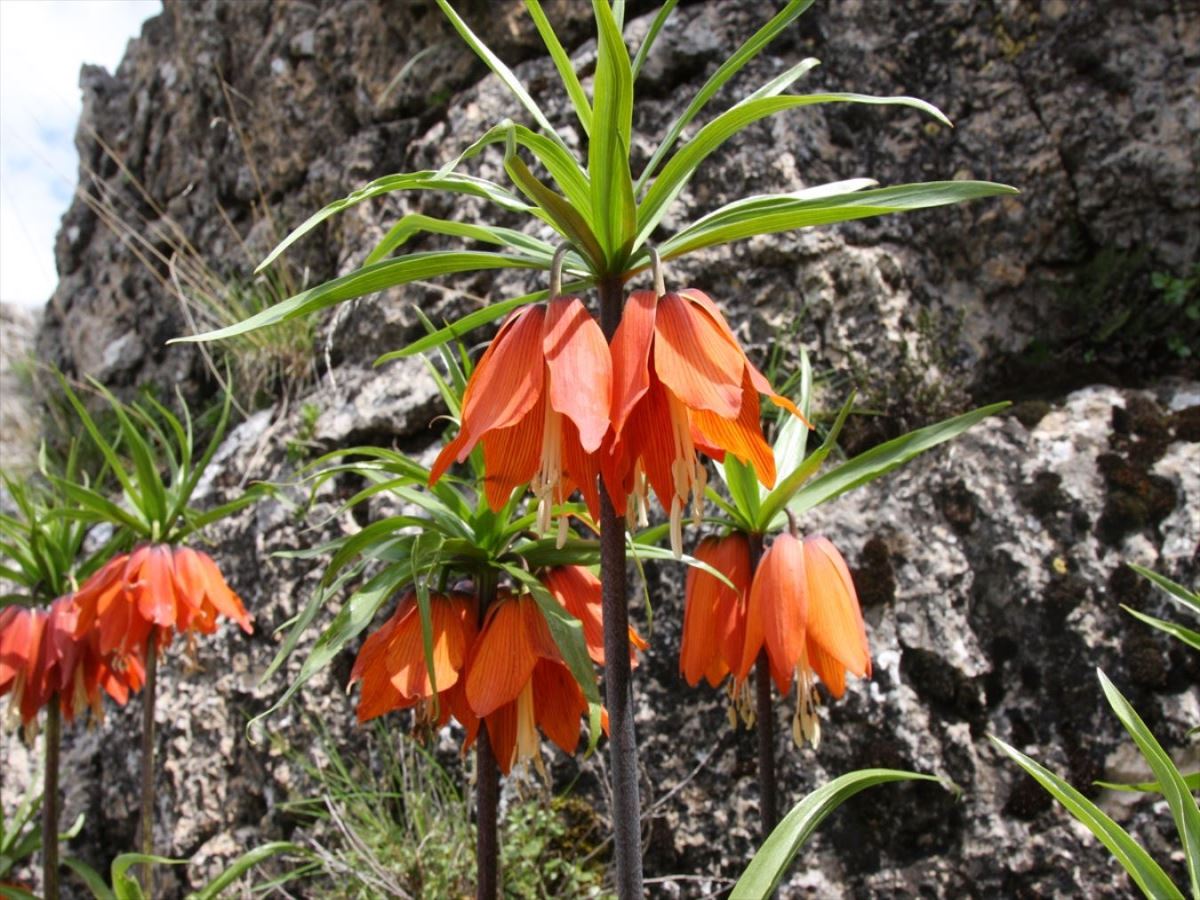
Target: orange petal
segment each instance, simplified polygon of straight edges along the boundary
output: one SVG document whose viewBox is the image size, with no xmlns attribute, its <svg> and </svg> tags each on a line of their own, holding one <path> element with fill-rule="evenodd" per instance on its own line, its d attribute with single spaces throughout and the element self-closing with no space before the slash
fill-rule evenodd
<svg viewBox="0 0 1200 900">
<path fill-rule="evenodd" d="M 517 706 L 515 701 L 504 705 L 485 718 L 485 725 L 493 755 L 502 774 L 508 775 L 515 761 L 517 728 Z"/>
<path fill-rule="evenodd" d="M 488 430 L 511 427 L 527 414 L 542 393 L 545 367 L 542 351 L 542 335 L 545 311 L 541 306 L 530 306 L 516 312 L 497 335 L 473 372 L 463 401 L 462 416 L 462 429 L 478 439 Z"/>
<path fill-rule="evenodd" d="M 773 487 L 776 479 L 776 468 L 772 450 L 762 435 L 760 417 L 760 406 L 757 393 L 752 387 L 748 375 L 744 381 L 742 406 L 738 415 L 735 419 L 727 419 L 705 410 L 694 411 L 691 415 L 691 421 L 702 437 L 701 443 L 714 445 L 734 455 L 744 463 L 753 467 L 761 483 L 768 488 Z"/>
<path fill-rule="evenodd" d="M 431 486 L 438 481 L 453 462 L 461 462 L 467 457 L 477 442 L 464 428 L 460 428 L 458 435 L 449 443 L 443 447 L 430 470 L 430 475 L 427 483 Z"/>
<path fill-rule="evenodd" d="M 735 344 L 730 344 L 711 317 L 678 294 L 670 293 L 659 299 L 655 321 L 654 367 L 663 384 L 689 409 L 710 411 L 721 417 L 736 418 L 742 403 L 742 381 L 746 358 Z"/>
<path fill-rule="evenodd" d="M 656 376 L 652 374 L 650 386 L 634 409 L 627 424 L 625 438 L 629 462 L 640 459 L 647 480 L 665 509 L 669 510 L 675 493 L 675 485 L 672 470 L 677 451 L 670 422 L 670 407 L 666 392 Z"/>
<path fill-rule="evenodd" d="M 546 570 L 541 577 L 547 588 L 563 607 L 573 616 L 581 621 L 586 645 L 591 659 L 599 665 L 604 665 L 604 641 L 601 617 L 602 602 L 601 583 L 589 570 L 581 566 L 562 566 Z"/>
<path fill-rule="evenodd" d="M 142 618 L 158 626 L 169 628 L 176 624 L 178 602 L 174 582 L 173 560 L 170 548 L 163 545 L 153 545 L 148 550 L 137 572 L 137 584 L 134 589 L 137 600 L 137 609 Z"/>
<path fill-rule="evenodd" d="M 809 536 L 803 542 L 809 599 L 808 622 L 809 640 L 835 659 L 847 670 L 861 677 L 870 675 L 871 663 L 860 606 L 851 576 L 843 558 L 834 545 L 824 536 Z"/>
<path fill-rule="evenodd" d="M 608 429 L 612 399 L 612 363 L 610 351 L 601 329 L 577 297 L 559 297 L 550 302 L 545 322 L 542 347 L 550 378 L 549 394 L 551 407 L 571 420 L 578 427 L 582 448 L 589 453 L 596 452 Z"/>
<path fill-rule="evenodd" d="M 803 549 L 799 541 L 786 533 L 778 536 L 762 558 L 751 586 L 750 601 L 761 612 L 764 641 L 777 679 L 785 672 L 788 681 L 804 651 L 806 620 L 809 605 L 805 578 Z"/>
<path fill-rule="evenodd" d="M 810 634 L 807 645 L 809 665 L 817 674 L 835 698 L 841 698 L 845 691 L 846 682 L 845 678 L 846 670 L 843 664 L 823 650 L 821 646 L 812 639 Z"/>
<path fill-rule="evenodd" d="M 405 698 L 433 698 L 434 691 L 429 676 L 429 668 L 425 656 L 421 617 L 413 600 L 414 613 L 397 626 L 389 651 L 386 666 L 393 684 Z M 461 619 L 454 605 L 443 595 L 431 595 L 429 599 L 433 652 L 432 665 L 438 693 L 451 688 L 459 679 L 459 671 L 463 668 L 466 645 Z"/>
<path fill-rule="evenodd" d="M 714 688 L 731 667 L 723 651 L 721 638 L 731 630 L 731 623 L 722 619 L 721 613 L 734 608 L 749 579 L 749 548 L 746 539 L 741 534 L 732 534 L 724 538 L 704 538 L 695 550 L 695 557 L 730 578 L 740 589 L 735 591 L 707 572 L 693 567 L 688 568 L 685 593 L 686 602 L 680 660 L 681 672 L 690 685 L 695 686 L 704 676 Z"/>
<path fill-rule="evenodd" d="M 515 598 L 505 598 L 495 603 L 489 611 L 481 634 L 476 642 L 467 668 L 466 689 L 467 699 L 473 711 L 480 716 L 487 716 L 506 704 L 514 701 L 531 676 L 537 659 L 526 625 L 521 602 Z"/>
<path fill-rule="evenodd" d="M 536 657 L 562 663 L 562 658 L 545 618 L 536 600 L 529 593 L 518 598 L 527 634 L 529 635 L 531 649 Z"/>
<path fill-rule="evenodd" d="M 613 371 L 612 406 L 611 420 L 615 435 L 619 438 L 634 407 L 648 388 L 650 380 L 649 369 L 650 353 L 653 341 L 657 295 L 652 291 L 634 291 L 629 295 L 624 308 L 621 321 L 612 339 L 611 354 Z"/>
<path fill-rule="evenodd" d="M 564 419 L 562 436 L 564 469 L 572 484 L 578 488 L 594 520 L 599 521 L 599 490 L 598 479 L 600 471 L 600 457 L 606 451 L 602 448 L 596 453 L 586 452 L 581 444 L 579 433 L 574 424 L 568 419 Z"/>
<path fill-rule="evenodd" d="M 486 498 L 492 510 L 499 511 L 507 502 L 515 488 L 530 481 L 538 471 L 541 463 L 545 412 L 546 406 L 544 396 L 539 396 L 529 413 L 513 427 L 489 431 L 483 438 Z"/>
<path fill-rule="evenodd" d="M 537 723 L 545 735 L 565 752 L 569 754 L 574 753 L 579 741 L 580 731 L 580 718 L 587 709 L 587 703 L 578 685 L 565 665 L 543 659 L 538 661 L 533 676 L 533 688 L 535 715 Z"/>
</svg>

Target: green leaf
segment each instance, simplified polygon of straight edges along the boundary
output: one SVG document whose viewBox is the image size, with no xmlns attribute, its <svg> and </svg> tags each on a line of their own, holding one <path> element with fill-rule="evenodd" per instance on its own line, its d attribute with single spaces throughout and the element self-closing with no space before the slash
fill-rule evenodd
<svg viewBox="0 0 1200 900">
<path fill-rule="evenodd" d="M 1119 783 L 1096 781 L 1092 783 L 1105 789 L 1126 792 L 1155 793 L 1163 793 L 1162 785 L 1157 781 L 1134 783 Z M 1191 792 L 1200 791 L 1200 772 L 1182 775 L 1184 783 Z"/>
<path fill-rule="evenodd" d="M 574 108 L 576 115 L 585 134 L 591 133 L 592 109 L 569 57 L 559 41 L 538 0 L 525 0 L 526 7 L 553 61 Z"/>
<path fill-rule="evenodd" d="M 592 0 L 598 31 L 598 52 L 593 92 L 595 103 L 593 135 L 589 144 L 588 169 L 591 179 L 591 203 L 596 229 L 605 254 L 600 263 L 608 263 L 611 268 L 619 267 L 632 245 L 637 226 L 637 218 L 632 179 L 629 169 L 629 154 L 632 130 L 633 79 L 631 63 L 617 22 L 607 0 Z"/>
<path fill-rule="evenodd" d="M 257 865 L 265 860 L 282 853 L 298 853 L 307 855 L 311 852 L 299 845 L 288 842 L 272 842 L 250 850 L 238 857 L 215 879 L 196 892 L 190 893 L 187 900 L 217 900 L 223 890 L 231 885 Z"/>
<path fill-rule="evenodd" d="M 531 258 L 544 257 L 547 267 L 552 260 L 554 248 L 544 241 L 511 229 L 485 225 L 478 225 L 455 222 L 414 213 L 403 216 L 397 221 L 364 261 L 363 266 L 369 266 L 386 258 L 415 235 L 421 233 L 438 234 L 493 244 L 515 250 Z"/>
<path fill-rule="evenodd" d="M 813 0 L 789 0 L 788 4 L 725 60 L 695 96 L 684 111 L 673 124 L 647 164 L 636 185 L 636 191 L 640 195 L 646 184 L 675 144 L 684 129 L 699 113 L 713 96 L 739 71 L 812 4 Z"/>
<path fill-rule="evenodd" d="M 503 144 L 506 149 L 506 158 L 514 152 L 510 147 L 522 147 L 530 151 L 545 168 L 558 185 L 566 198 L 586 219 L 590 219 L 592 207 L 588 175 L 582 168 L 572 153 L 560 144 L 521 125 L 505 120 L 490 129 L 477 139 L 455 159 L 445 165 L 442 171 L 450 171 L 464 160 L 474 157 L 487 147 L 496 144 Z"/>
<path fill-rule="evenodd" d="M 593 266 L 599 268 L 605 259 L 602 246 L 584 214 L 567 200 L 549 188 L 536 177 L 516 153 L 515 143 L 506 148 L 505 170 L 519 188 L 536 203 L 538 208 L 544 212 L 546 220 L 564 237 L 591 260 Z"/>
<path fill-rule="evenodd" d="M 659 247 L 663 260 L 675 258 L 701 248 L 725 244 L 754 236 L 953 204 L 974 199 L 1019 193 L 1012 187 L 988 182 L 966 181 L 931 182 L 896 186 L 874 190 L 860 189 L 874 182 L 863 179 L 837 184 L 851 188 L 848 193 L 829 195 L 815 189 L 788 194 L 754 197 L 736 201 L 705 216 L 683 229 Z"/>
<path fill-rule="evenodd" d="M 1001 402 L 916 430 L 865 452 L 806 484 L 795 495 L 787 506 L 797 515 L 889 472 L 921 453 L 955 437 L 987 417 L 1009 406 L 1009 402 Z M 771 527 L 777 527 L 779 520 L 778 515 Z"/>
<path fill-rule="evenodd" d="M 730 138 L 753 123 L 781 112 L 807 106 L 830 103 L 849 103 L 873 105 L 896 105 L 917 109 L 930 115 L 949 126 L 949 122 L 936 107 L 920 99 L 906 96 L 885 97 L 839 92 L 806 95 L 763 97 L 743 101 L 708 123 L 668 161 L 650 187 L 638 209 L 638 246 L 645 241 L 661 219 L 670 203 L 677 197 L 702 162 Z"/>
<path fill-rule="evenodd" d="M 834 423 L 820 447 L 794 469 L 787 473 L 765 497 L 754 524 L 756 531 L 765 532 L 770 527 L 784 507 L 788 505 L 807 479 L 813 475 L 832 451 L 842 428 L 851 410 L 855 395 L 852 391 L 839 413 Z"/>
<path fill-rule="evenodd" d="M 934 776 L 890 769 L 865 769 L 846 774 L 810 793 L 797 804 L 772 831 L 740 877 L 730 896 L 745 900 L 752 898 L 769 898 L 776 888 L 802 846 L 825 818 L 848 799 L 866 788 L 889 782 L 915 780 L 946 783 Z"/>
<path fill-rule="evenodd" d="M 494 303 L 468 314 L 438 330 L 416 340 L 400 350 L 392 351 L 379 357 L 375 362 L 376 367 L 394 360 L 408 357 L 443 345 L 459 338 L 472 330 L 502 317 L 522 306 L 546 299 L 548 295 L 548 290 L 540 290 L 532 293 Z"/>
<path fill-rule="evenodd" d="M 803 461 L 807 446 L 809 430 L 805 420 L 811 421 L 812 368 L 806 351 L 801 349 L 798 406 L 804 418 L 785 414 L 783 423 L 779 430 L 773 445 L 773 452 L 778 473 L 790 473 L 799 467 Z"/>
<path fill-rule="evenodd" d="M 485 199 L 505 210 L 516 212 L 530 212 L 530 207 L 509 191 L 493 182 L 473 176 L 453 174 L 445 170 L 393 174 L 373 181 L 345 197 L 327 205 L 306 220 L 279 243 L 255 270 L 255 274 L 261 273 L 295 242 L 332 216 L 362 202 L 391 192 L 403 190 L 437 190 Z"/>
<path fill-rule="evenodd" d="M 447 0 L 435 0 L 452 25 L 466 43 L 510 91 L 530 114 L 539 127 L 560 144 L 561 140 L 536 103 L 510 69 L 476 36 L 452 7 Z"/>
<path fill-rule="evenodd" d="M 179 343 L 221 340 L 310 314 L 343 301 L 380 291 L 386 288 L 443 275 L 506 268 L 544 268 L 537 260 L 506 254 L 464 251 L 440 251 L 414 254 L 370 265 L 302 292 L 269 307 L 241 322 L 207 333 L 176 338 L 168 343 Z"/>
<path fill-rule="evenodd" d="M 1126 870 L 1145 895 L 1156 900 L 1183 900 L 1183 896 L 1163 870 L 1130 835 L 1094 804 L 1065 781 L 1032 759 L 996 737 L 989 735 L 990 742 L 1015 761 L 1065 807 L 1068 812 L 1088 828 L 1109 850 L 1114 857 Z"/>
<path fill-rule="evenodd" d="M 1144 614 L 1122 603 L 1122 608 L 1128 613 L 1143 622 L 1159 630 L 1172 636 L 1196 650 L 1200 650 L 1200 633 L 1173 622 Z"/>
<path fill-rule="evenodd" d="M 143 900 L 144 895 L 140 885 L 127 871 L 134 866 L 144 864 L 159 865 L 187 865 L 188 859 L 174 859 L 142 853 L 122 853 L 114 859 L 111 866 L 111 881 L 116 900 Z"/>
<path fill-rule="evenodd" d="M 659 9 L 638 51 L 632 64 L 632 76 L 636 80 L 643 66 L 654 43 L 669 17 L 677 5 L 678 0 L 666 0 Z"/>
<path fill-rule="evenodd" d="M 95 900 L 116 900 L 115 895 L 103 878 L 96 870 L 81 860 L 71 857 L 63 858 L 63 863 L 73 871 L 84 883 L 91 892 Z"/>
<path fill-rule="evenodd" d="M 1138 747 L 1162 788 L 1162 793 L 1169 806 L 1181 839 L 1194 897 L 1200 898 L 1200 809 L 1178 769 L 1129 703 L 1099 668 L 1097 673 L 1108 702 Z"/>
<path fill-rule="evenodd" d="M 726 453 L 724 463 L 717 466 L 717 470 L 727 486 L 734 505 L 740 517 L 752 527 L 759 513 L 760 501 L 759 482 L 753 467 L 740 461 L 733 453 Z"/>
<path fill-rule="evenodd" d="M 368 627 L 379 609 L 396 591 L 400 586 L 412 578 L 413 573 L 411 565 L 393 565 L 374 576 L 362 587 L 354 592 L 329 626 L 316 641 L 296 677 L 276 702 L 268 709 L 250 721 L 251 726 L 279 710 L 314 675 L 327 666 L 346 645 Z"/>
<path fill-rule="evenodd" d="M 1200 595 L 1169 579 L 1153 571 L 1132 563 L 1126 563 L 1127 566 L 1143 577 L 1151 581 L 1184 607 L 1196 614 L 1200 614 Z"/>
</svg>

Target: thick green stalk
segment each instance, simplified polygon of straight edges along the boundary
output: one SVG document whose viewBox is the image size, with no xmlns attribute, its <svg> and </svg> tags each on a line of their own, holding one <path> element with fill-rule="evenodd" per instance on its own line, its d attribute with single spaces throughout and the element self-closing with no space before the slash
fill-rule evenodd
<svg viewBox="0 0 1200 900">
<path fill-rule="evenodd" d="M 154 825 L 155 783 L 154 749 L 155 743 L 155 713 L 158 628 L 153 627 L 147 640 L 145 667 L 146 677 L 143 693 L 142 774 L 141 797 L 141 852 L 146 855 L 154 855 L 153 829 Z M 143 892 L 147 898 L 154 898 L 153 869 L 151 862 L 145 862 L 142 868 Z"/>
<path fill-rule="evenodd" d="M 764 647 L 760 652 L 756 661 L 756 726 L 758 749 L 758 776 L 760 791 L 761 838 L 765 839 L 773 830 L 778 821 L 778 793 L 774 753 L 774 719 L 772 705 L 772 691 L 769 661 Z M 750 577 L 752 581 L 762 555 L 763 539 L 761 534 L 750 534 L 749 538 L 750 558 Z"/>
<path fill-rule="evenodd" d="M 643 895 L 637 755 L 628 632 L 628 611 L 626 585 L 625 527 L 604 487 L 600 497 L 600 523 L 602 608 L 604 628 L 606 703 L 608 712 L 613 804 L 612 812 L 617 894 L 622 900 L 639 900 Z M 620 321 L 624 287 L 619 277 L 609 277 L 597 283 L 600 299 L 600 323 L 606 338 L 610 341 Z"/>
<path fill-rule="evenodd" d="M 61 729 L 60 696 L 55 692 L 48 703 L 46 716 L 42 819 L 43 894 L 46 900 L 59 900 L 58 866 L 59 781 Z"/>
<path fill-rule="evenodd" d="M 495 900 L 499 895 L 499 852 L 498 829 L 499 775 L 497 763 L 490 741 L 486 723 L 481 722 L 476 743 L 476 823 L 477 831 L 476 854 L 477 879 L 476 900 Z M 480 577 L 477 586 L 480 630 L 482 628 L 487 608 L 496 600 L 496 574 L 489 572 Z"/>
</svg>

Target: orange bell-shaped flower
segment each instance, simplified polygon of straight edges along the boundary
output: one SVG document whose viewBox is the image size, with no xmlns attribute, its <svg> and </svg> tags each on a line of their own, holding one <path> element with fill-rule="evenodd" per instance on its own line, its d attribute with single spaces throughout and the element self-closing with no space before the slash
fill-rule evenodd
<svg viewBox="0 0 1200 900">
<path fill-rule="evenodd" d="M 547 569 L 540 575 L 540 579 L 555 598 L 570 614 L 581 621 L 586 645 L 591 659 L 598 665 L 604 665 L 604 642 L 602 620 L 602 588 L 600 580 L 585 567 L 571 565 Z M 628 630 L 631 662 L 636 668 L 636 653 L 649 647 L 646 642 L 631 625 Z"/>
<path fill-rule="evenodd" d="M 564 502 L 578 488 L 594 517 L 599 517 L 598 464 L 596 453 L 608 431 L 612 378 L 611 355 L 600 328 L 577 297 L 556 297 L 546 306 L 528 306 L 509 315 L 471 375 L 463 397 L 460 433 L 441 451 L 431 470 L 430 485 L 438 480 L 453 461 L 463 462 L 479 442 L 483 444 L 486 496 L 491 509 L 500 510 L 517 486 L 529 483 L 539 502 L 539 531 L 548 530 L 552 506 Z M 565 538 L 565 518 L 560 520 L 560 541 Z"/>
<path fill-rule="evenodd" d="M 566 753 L 574 753 L 580 737 L 580 718 L 587 710 L 587 701 L 556 647 L 543 616 L 533 597 L 502 591 L 490 608 L 467 665 L 466 698 L 474 712 L 484 719 L 499 769 L 507 775 L 516 763 L 531 761 L 544 774 L 537 728 Z"/>
<path fill-rule="evenodd" d="M 478 719 L 466 702 L 462 674 L 468 652 L 476 637 L 476 602 L 471 595 L 455 592 L 446 595 L 430 593 L 429 600 L 433 653 L 432 666 L 435 681 L 431 682 L 425 653 L 420 611 L 415 592 L 409 591 L 401 599 L 392 617 L 365 640 L 352 669 L 350 683 L 362 680 L 362 689 L 357 711 L 358 722 L 364 722 L 393 710 L 417 707 L 419 720 L 441 727 L 453 716 L 466 728 L 468 745 L 478 730 Z"/>
<path fill-rule="evenodd" d="M 253 633 L 251 620 L 238 596 L 229 588 L 214 561 L 207 554 L 184 547 L 174 548 L 160 543 L 140 546 L 113 559 L 89 578 L 75 595 L 79 610 L 76 634 L 81 635 L 94 626 L 99 630 L 99 651 L 106 657 L 115 654 L 118 658 L 141 652 L 153 628 L 157 628 L 159 647 L 165 647 L 176 633 L 214 633 L 218 613 L 231 618 L 247 633 Z"/>
<path fill-rule="evenodd" d="M 630 295 L 612 342 L 613 378 L 612 428 L 613 442 L 601 469 L 617 510 L 644 519 L 648 482 L 671 517 L 671 545 L 677 556 L 682 555 L 682 515 L 690 505 L 697 521 L 701 516 L 707 473 L 696 451 L 720 461 L 728 451 L 753 468 L 762 484 L 772 487 L 776 476 L 773 452 L 761 434 L 759 393 L 767 395 L 774 403 L 800 416 L 799 410 L 790 401 L 774 392 L 764 375 L 749 362 L 717 306 L 699 290 L 687 289 L 658 296 L 655 291 L 635 291 Z"/>
</svg>

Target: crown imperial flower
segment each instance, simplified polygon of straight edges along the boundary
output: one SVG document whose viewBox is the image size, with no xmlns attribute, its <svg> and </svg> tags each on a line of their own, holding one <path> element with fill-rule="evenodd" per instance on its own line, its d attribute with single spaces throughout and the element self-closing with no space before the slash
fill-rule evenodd
<svg viewBox="0 0 1200 900">
<path fill-rule="evenodd" d="M 486 498 L 494 511 L 502 508 L 515 488 L 528 482 L 538 499 L 539 530 L 548 530 L 553 505 L 563 502 L 579 488 L 594 517 L 599 515 L 597 452 L 608 430 L 612 377 L 611 355 L 600 328 L 577 297 L 556 297 L 546 306 L 529 306 L 510 314 L 475 368 L 463 396 L 460 433 L 440 453 L 431 470 L 430 485 L 438 480 L 453 461 L 463 462 L 478 443 L 483 442 Z M 560 544 L 565 537 L 565 517 L 559 525 Z"/>
<path fill-rule="evenodd" d="M 618 511 L 644 519 L 648 483 L 670 515 L 672 548 L 678 557 L 682 552 L 682 515 L 690 505 L 694 520 L 700 520 L 707 477 L 698 450 L 719 461 L 727 451 L 752 467 L 763 485 L 773 487 L 776 475 L 773 453 L 761 433 L 759 393 L 798 416 L 800 412 L 790 401 L 774 392 L 764 375 L 748 360 L 714 301 L 696 289 L 658 295 L 654 290 L 632 292 L 612 342 L 613 375 L 612 446 L 605 459 L 604 476 Z"/>
</svg>

